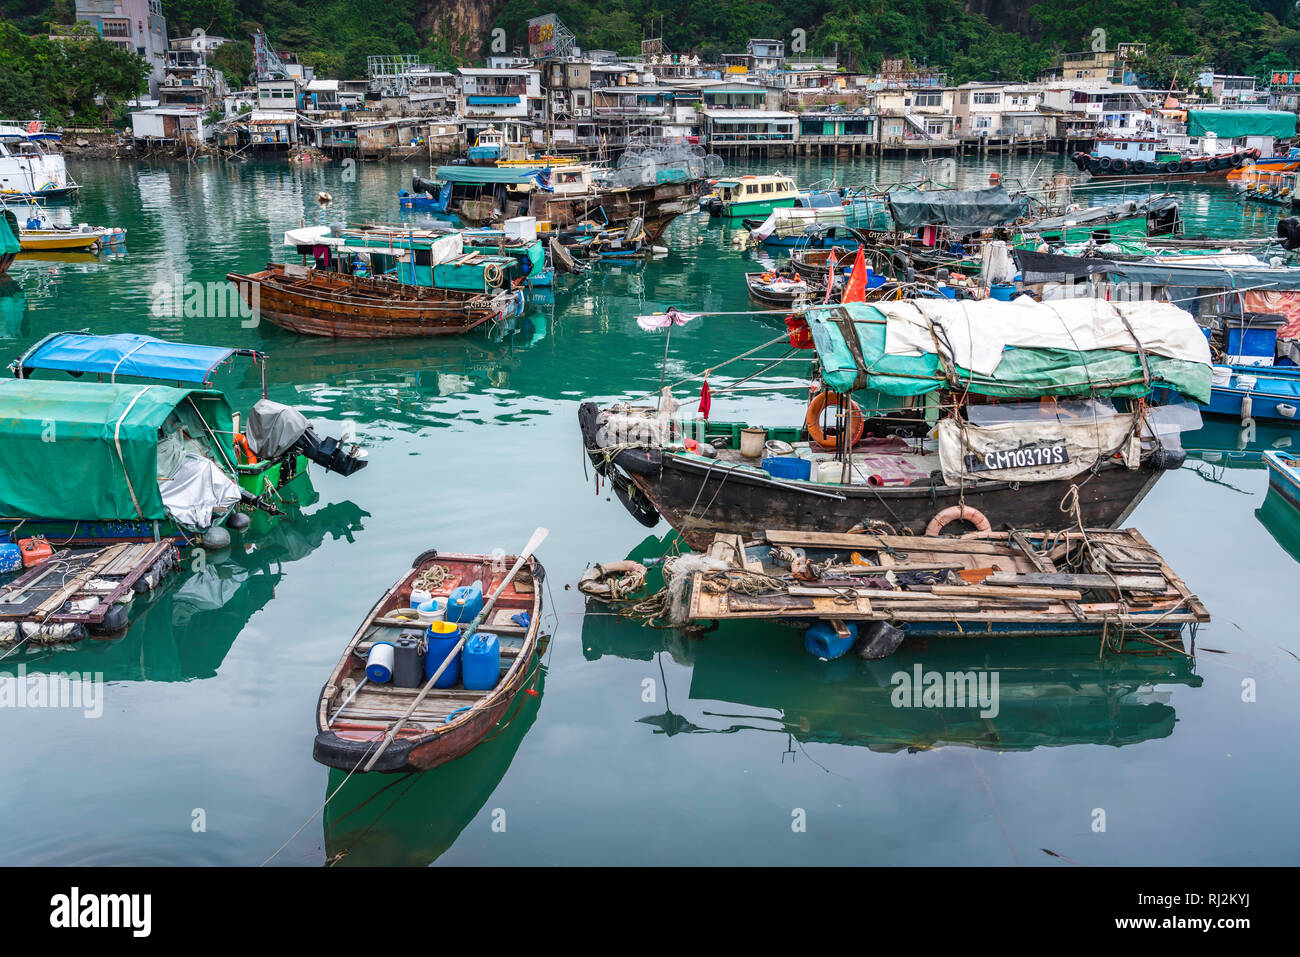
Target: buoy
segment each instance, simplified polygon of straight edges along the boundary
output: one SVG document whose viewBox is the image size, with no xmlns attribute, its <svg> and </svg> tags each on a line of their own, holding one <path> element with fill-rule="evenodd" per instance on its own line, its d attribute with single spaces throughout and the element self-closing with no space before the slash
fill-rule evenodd
<svg viewBox="0 0 1300 957">
<path fill-rule="evenodd" d="M 236 531 L 240 531 L 246 528 L 251 524 L 251 520 L 250 516 L 243 512 L 235 511 L 230 514 L 226 521 L 226 528 Z"/>
<path fill-rule="evenodd" d="M 325 191 L 320 191 L 318 195 L 317 199 L 320 204 L 325 205 L 332 202 L 332 198 L 331 194 Z"/>
<path fill-rule="evenodd" d="M 991 530 L 991 523 L 980 511 L 972 507 L 963 505 L 955 505 L 942 510 L 933 517 L 926 528 L 925 535 L 931 537 L 940 535 L 943 528 L 952 522 L 960 519 L 972 523 L 978 531 L 986 532 Z"/>
<path fill-rule="evenodd" d="M 1000 174 L 997 172 L 992 172 L 989 177 L 989 182 L 992 184 L 998 183 L 1000 180 Z"/>
<path fill-rule="evenodd" d="M 203 548 L 212 551 L 228 547 L 231 540 L 229 532 L 223 527 L 214 525 L 206 530 L 201 537 L 200 543 Z"/>
</svg>

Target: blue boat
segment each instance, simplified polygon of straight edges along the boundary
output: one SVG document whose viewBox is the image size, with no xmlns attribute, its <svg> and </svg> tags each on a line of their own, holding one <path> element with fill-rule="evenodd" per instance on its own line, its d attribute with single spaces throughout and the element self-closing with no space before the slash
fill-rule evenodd
<svg viewBox="0 0 1300 957">
<path fill-rule="evenodd" d="M 1300 511 L 1300 459 L 1288 452 L 1266 450 L 1261 455 L 1268 470 L 1270 491 L 1278 494 L 1294 508 Z"/>
<path fill-rule="evenodd" d="M 1203 411 L 1217 415 L 1282 422 L 1297 422 L 1300 418 L 1300 366 L 1254 366 L 1215 366 L 1215 376 L 1210 402 L 1203 406 Z"/>
</svg>

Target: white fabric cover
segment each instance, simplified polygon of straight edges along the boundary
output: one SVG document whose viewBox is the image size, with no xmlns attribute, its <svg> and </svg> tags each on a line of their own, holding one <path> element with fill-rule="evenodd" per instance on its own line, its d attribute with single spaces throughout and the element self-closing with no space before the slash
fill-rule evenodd
<svg viewBox="0 0 1300 957">
<path fill-rule="evenodd" d="M 194 529 L 206 529 L 212 524 L 213 510 L 217 508 L 229 508 L 239 503 L 241 496 L 239 487 L 210 460 L 196 453 L 185 453 L 171 478 L 160 477 L 159 484 L 162 500 L 169 515 L 180 524 Z"/>
<path fill-rule="evenodd" d="M 946 484 L 957 485 L 964 480 L 979 479 L 989 481 L 1042 481 L 1072 478 L 1091 468 L 1099 458 L 1118 451 L 1127 452 L 1127 438 L 1134 425 L 1134 415 L 1123 413 L 1068 423 L 1052 418 L 1041 421 L 1018 421 L 976 427 L 949 416 L 940 421 L 938 428 L 940 462 Z M 995 470 L 966 471 L 965 456 L 972 453 L 982 456 L 990 452 L 1013 450 L 1025 445 L 1055 442 L 1065 440 L 1069 461 L 1060 464 Z M 1138 463 L 1129 463 L 1130 468 L 1136 468 Z"/>
<path fill-rule="evenodd" d="M 982 375 L 993 375 L 1005 347 L 1049 348 L 1084 351 L 1106 349 L 1136 352 L 1135 334 L 1148 354 L 1210 364 L 1209 344 L 1190 314 L 1170 303 L 1146 302 L 1111 302 L 1090 298 L 1038 302 L 1024 295 L 1012 301 L 983 300 L 975 301 L 917 300 L 871 303 L 889 319 L 886 331 L 886 354 L 897 355 L 945 354 L 956 364 Z M 1121 318 L 1126 318 L 1134 331 L 1130 333 Z"/>
</svg>

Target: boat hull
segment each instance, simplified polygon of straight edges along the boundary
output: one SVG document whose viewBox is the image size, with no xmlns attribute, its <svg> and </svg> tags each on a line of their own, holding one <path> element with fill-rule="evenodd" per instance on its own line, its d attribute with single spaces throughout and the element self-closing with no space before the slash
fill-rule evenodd
<svg viewBox="0 0 1300 957">
<path fill-rule="evenodd" d="M 1266 449 L 1262 454 L 1269 476 L 1269 486 L 1294 508 L 1300 511 L 1300 461 L 1291 455 Z"/>
<path fill-rule="evenodd" d="M 1142 161 L 1142 169 L 1136 171 L 1130 164 L 1118 169 L 1112 161 L 1103 166 L 1103 159 L 1083 152 L 1074 154 L 1073 160 L 1081 172 L 1087 172 L 1097 179 L 1126 179 L 1184 181 L 1196 179 L 1225 178 L 1231 173 L 1244 168 L 1254 157 L 1250 151 L 1239 150 L 1233 152 L 1212 157 L 1160 162 Z"/>
<path fill-rule="evenodd" d="M 863 522 L 882 521 L 901 533 L 923 534 L 930 521 L 945 508 L 963 504 L 981 511 L 995 529 L 1006 527 L 1034 530 L 1058 529 L 1062 521 L 1061 504 L 1075 486 L 1083 523 L 1090 527 L 1115 527 L 1124 521 L 1154 486 L 1164 472 L 1149 466 L 1133 469 L 1107 463 L 1094 474 L 1069 479 L 1032 483 L 989 482 L 959 487 L 940 484 L 875 487 L 775 480 L 760 472 L 657 450 L 628 449 L 615 453 L 607 466 L 596 437 L 596 406 L 585 402 L 579 412 L 585 445 L 598 471 L 619 470 L 618 480 L 632 483 L 639 494 L 695 549 L 707 548 L 716 533 L 750 535 L 757 530 L 771 528 L 821 532 L 845 532 Z M 638 516 L 623 491 L 618 496 L 638 520 L 653 526 L 652 516 L 643 506 Z"/>
<path fill-rule="evenodd" d="M 312 271 L 310 278 L 301 283 L 273 265 L 266 270 L 250 275 L 231 273 L 226 277 L 238 287 L 241 299 L 253 309 L 257 317 L 299 334 L 346 338 L 376 339 L 460 335 L 501 317 L 501 312 L 487 296 L 460 294 L 455 291 L 406 286 Z"/>
</svg>

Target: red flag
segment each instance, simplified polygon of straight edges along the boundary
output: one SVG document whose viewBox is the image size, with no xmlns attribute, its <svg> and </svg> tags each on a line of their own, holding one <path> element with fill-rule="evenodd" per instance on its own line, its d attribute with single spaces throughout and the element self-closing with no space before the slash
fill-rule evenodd
<svg viewBox="0 0 1300 957">
<path fill-rule="evenodd" d="M 711 407 L 711 395 L 706 375 L 702 385 L 699 403 L 699 410 L 703 418 L 707 421 Z"/>
<path fill-rule="evenodd" d="M 859 245 L 853 267 L 841 301 L 845 303 L 854 302 L 865 302 L 866 278 L 867 268 L 865 262 L 863 247 Z"/>
</svg>

